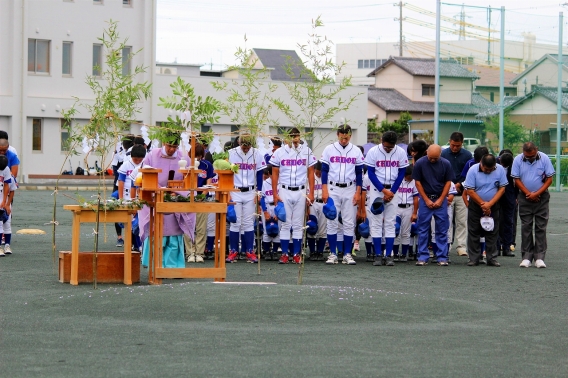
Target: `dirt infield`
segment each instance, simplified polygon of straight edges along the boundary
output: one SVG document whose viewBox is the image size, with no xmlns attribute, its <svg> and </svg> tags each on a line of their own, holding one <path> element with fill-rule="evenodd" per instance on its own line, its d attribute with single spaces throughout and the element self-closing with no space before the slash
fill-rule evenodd
<svg viewBox="0 0 568 378">
<path fill-rule="evenodd" d="M 320 377 L 376 376 L 459 377 L 564 377 L 568 375 L 568 257 L 565 251 L 568 244 L 568 193 L 552 193 L 546 269 L 519 269 L 520 257 L 500 257 L 501 267 L 466 267 L 467 258 L 452 255 L 453 264 L 448 267 L 435 266 L 417 267 L 410 263 L 400 263 L 393 267 L 376 267 L 364 262 L 363 252 L 358 256 L 356 266 L 328 266 L 321 262 L 306 262 L 302 286 L 297 286 L 298 266 L 262 261 L 260 276 L 255 265 L 240 262 L 228 265 L 228 281 L 249 284 L 216 284 L 206 280 L 166 280 L 162 286 L 147 286 L 147 272 L 142 269 L 142 283 L 134 286 L 102 285 L 95 291 L 88 283 L 75 287 L 58 282 L 53 256 L 51 228 L 53 198 L 50 191 L 23 191 L 17 193 L 14 208 L 12 255 L 0 258 L 0 377 L 143 377 L 147 376 Z M 71 245 L 71 215 L 61 208 L 72 201 L 59 193 L 57 209 L 56 250 L 69 250 Z M 93 249 L 92 227 L 85 225 L 82 229 L 81 250 Z M 116 250 L 114 228 L 109 225 L 107 242 L 102 241 L 101 250 Z M 47 231 L 47 235 L 15 235 L 16 230 L 24 228 L 38 228 Z M 86 198 L 92 193 L 80 192 Z"/>
</svg>

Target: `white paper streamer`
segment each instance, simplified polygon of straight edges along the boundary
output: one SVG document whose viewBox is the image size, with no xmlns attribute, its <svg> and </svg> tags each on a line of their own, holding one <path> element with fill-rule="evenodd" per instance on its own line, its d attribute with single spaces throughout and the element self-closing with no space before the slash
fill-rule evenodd
<svg viewBox="0 0 568 378">
<path fill-rule="evenodd" d="M 189 142 L 189 135 L 187 132 L 183 132 L 182 134 L 181 132 L 181 139 L 183 143 L 185 150 L 189 152 L 191 147 L 190 143 Z"/>
<path fill-rule="evenodd" d="M 261 153 L 263 156 L 268 153 L 268 151 L 265 146 L 264 141 L 265 140 L 261 137 L 257 137 L 257 148 Z"/>
<path fill-rule="evenodd" d="M 141 134 L 144 139 L 145 144 L 148 145 L 149 145 L 151 141 L 149 137 L 148 130 L 147 126 L 142 126 L 141 129 Z"/>
<path fill-rule="evenodd" d="M 214 136 L 213 140 L 212 141 L 209 146 L 209 151 L 212 153 L 219 153 L 223 152 L 223 149 L 220 143 L 220 141 L 219 136 Z"/>
</svg>

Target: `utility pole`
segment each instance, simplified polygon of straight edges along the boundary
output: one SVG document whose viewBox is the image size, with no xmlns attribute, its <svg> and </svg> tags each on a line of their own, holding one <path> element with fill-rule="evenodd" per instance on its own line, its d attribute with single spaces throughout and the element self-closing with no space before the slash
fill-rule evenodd
<svg viewBox="0 0 568 378">
<path fill-rule="evenodd" d="M 492 9 L 490 5 L 487 9 L 488 15 L 488 39 L 487 64 L 490 65 L 491 65 L 490 53 L 491 51 L 491 13 Z"/>
<path fill-rule="evenodd" d="M 399 13 L 400 11 L 399 18 L 399 25 L 400 23 L 399 30 L 399 56 L 402 57 L 403 55 L 403 26 L 402 7 L 402 1 L 400 1 L 399 4 Z"/>
<path fill-rule="evenodd" d="M 462 5 L 460 15 L 460 21 L 459 36 L 459 40 L 465 40 L 465 9 L 463 3 Z"/>
</svg>

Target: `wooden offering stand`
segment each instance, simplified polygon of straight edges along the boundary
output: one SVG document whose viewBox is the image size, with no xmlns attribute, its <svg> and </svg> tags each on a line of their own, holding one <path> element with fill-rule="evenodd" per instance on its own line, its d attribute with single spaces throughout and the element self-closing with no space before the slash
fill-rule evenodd
<svg viewBox="0 0 568 378">
<path fill-rule="evenodd" d="M 200 170 L 194 167 L 189 167 L 178 170 L 183 174 L 183 180 L 169 180 L 167 188 L 160 188 L 158 182 L 158 175 L 161 169 L 145 168 L 139 170 L 142 174 L 142 180 L 141 197 L 150 205 L 149 237 L 150 247 L 148 280 L 150 284 L 162 284 L 162 279 L 183 278 L 212 278 L 216 281 L 225 281 L 226 275 L 225 259 L 226 237 L 226 215 L 230 192 L 235 191 L 233 181 L 233 172 L 229 170 L 225 171 L 216 171 L 219 177 L 218 188 L 197 188 L 197 176 Z M 197 213 L 214 213 L 216 217 L 215 250 L 214 268 L 163 268 L 163 248 L 162 244 L 163 236 L 163 215 L 176 212 Z M 190 191 L 190 202 L 164 202 L 164 193 L 174 191 Z M 195 202 L 195 190 L 215 192 L 216 202 Z M 192 137 L 191 162 L 195 162 L 194 152 L 195 148 L 195 138 Z M 218 239 L 221 245 L 216 244 Z"/>
<path fill-rule="evenodd" d="M 92 258 L 88 259 L 84 258 L 79 259 L 80 231 L 80 227 L 81 223 L 95 223 L 97 220 L 97 210 L 100 223 L 124 223 L 124 253 L 108 252 L 97 252 L 97 281 L 102 283 L 115 282 L 118 272 L 115 272 L 117 265 L 106 263 L 115 259 L 117 254 L 123 255 L 124 260 L 123 275 L 123 283 L 126 285 L 132 285 L 133 280 L 132 273 L 132 256 L 137 255 L 135 261 L 139 261 L 139 252 L 131 252 L 131 234 L 132 230 L 131 225 L 132 215 L 136 214 L 137 210 L 125 207 L 111 210 L 98 210 L 94 207 L 85 208 L 78 205 L 64 205 L 64 209 L 73 212 L 72 234 L 71 265 L 69 281 L 71 285 L 77 285 L 81 282 L 93 282 L 93 274 L 86 273 L 89 269 L 92 273 L 93 262 Z M 66 275 L 68 268 L 64 262 L 69 260 L 65 258 L 65 252 L 60 252 L 59 273 L 59 282 L 67 282 Z M 139 270 L 135 281 L 139 281 Z M 80 278 L 79 271 L 83 272 Z M 92 257 L 92 251 L 88 256 Z"/>
</svg>

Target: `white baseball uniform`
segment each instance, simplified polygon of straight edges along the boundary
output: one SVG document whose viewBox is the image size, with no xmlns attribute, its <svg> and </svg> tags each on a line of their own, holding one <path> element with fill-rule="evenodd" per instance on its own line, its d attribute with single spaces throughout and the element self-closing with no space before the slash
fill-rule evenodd
<svg viewBox="0 0 568 378">
<path fill-rule="evenodd" d="M 132 187 L 139 169 L 142 167 L 142 163 L 136 165 L 132 160 L 130 156 L 129 156 L 124 159 L 122 166 L 118 169 L 119 177 L 119 181 L 121 176 L 125 174 L 124 181 L 123 196 L 121 197 L 125 200 L 131 200 L 131 189 Z"/>
<path fill-rule="evenodd" d="M 374 168 L 378 180 L 386 189 L 390 189 L 396 180 L 398 176 L 400 168 L 406 168 L 409 164 L 407 154 L 402 148 L 395 146 L 390 152 L 386 152 L 383 148 L 382 143 L 370 149 L 365 158 L 365 163 L 370 169 Z M 377 238 L 386 237 L 395 238 L 395 223 L 398 205 L 395 198 L 393 200 L 384 204 L 384 210 L 382 214 L 376 215 L 372 215 L 371 219 L 375 218 L 376 221 L 371 222 L 371 234 L 373 238 Z M 385 194 L 380 191 L 371 183 L 371 188 L 369 191 L 369 200 L 371 204 L 377 198 L 383 198 Z M 384 227 L 384 236 L 383 233 L 383 225 Z"/>
<path fill-rule="evenodd" d="M 316 164 L 317 160 L 310 148 L 305 144 L 300 144 L 296 147 L 286 145 L 276 150 L 272 156 L 269 162 L 272 166 L 279 168 L 278 187 L 278 194 L 284 205 L 286 213 L 286 222 L 283 222 L 281 226 L 280 238 L 284 240 L 290 240 L 291 232 L 294 239 L 302 239 L 303 233 L 306 200 L 304 196 L 306 193 L 306 188 L 308 184 L 308 168 Z"/>
<path fill-rule="evenodd" d="M 327 233 L 327 219 L 323 213 L 322 185 L 321 179 L 314 175 L 315 188 L 314 189 L 314 202 L 310 208 L 310 215 L 315 215 L 317 219 L 318 223 L 318 232 L 314 235 L 308 235 L 308 237 L 313 238 L 325 238 Z"/>
<path fill-rule="evenodd" d="M 243 232 L 254 231 L 254 220 L 253 216 L 255 212 L 256 181 L 257 172 L 262 170 L 267 166 L 263 156 L 256 148 L 251 148 L 245 155 L 240 146 L 229 150 L 229 162 L 239 166 L 239 171 L 234 176 L 234 186 L 241 190 L 238 192 L 231 192 L 231 200 L 236 203 L 234 206 L 238 222 L 230 224 L 230 232 Z"/>
<path fill-rule="evenodd" d="M 364 158 L 360 148 L 349 142 L 344 148 L 339 142 L 335 142 L 325 148 L 322 154 L 321 161 L 329 166 L 328 179 L 328 194 L 333 200 L 338 213 L 341 212 L 343 225 L 343 234 L 346 236 L 354 236 L 355 232 L 357 205 L 353 205 L 353 200 L 356 190 L 356 177 L 355 166 L 363 166 L 364 162 Z M 339 222 L 337 217 L 336 220 L 327 220 L 327 235 L 338 235 Z"/>
<path fill-rule="evenodd" d="M 410 245 L 411 218 L 414 210 L 414 198 L 419 194 L 415 184 L 415 180 L 411 178 L 411 181 L 403 180 L 395 196 L 395 200 L 398 206 L 397 215 L 401 217 L 401 223 L 399 235 L 395 239 L 395 245 Z"/>
<path fill-rule="evenodd" d="M 267 211 L 271 217 L 275 217 L 274 208 L 275 208 L 272 183 L 272 178 L 270 177 L 263 181 L 262 193 Z M 264 230 L 262 242 L 271 242 L 280 243 L 280 236 L 270 237 L 266 232 L 266 220 L 264 216 L 262 216 L 263 228 Z M 279 230 L 282 222 L 278 221 Z"/>
</svg>

